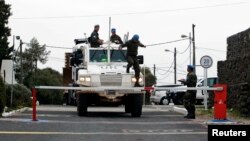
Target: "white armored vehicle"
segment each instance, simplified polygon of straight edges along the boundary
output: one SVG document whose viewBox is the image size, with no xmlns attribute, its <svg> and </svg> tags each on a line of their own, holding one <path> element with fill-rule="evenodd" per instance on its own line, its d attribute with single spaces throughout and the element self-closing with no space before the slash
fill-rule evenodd
<svg viewBox="0 0 250 141">
<path fill-rule="evenodd" d="M 85 87 L 90 89 L 88 90 L 86 89 L 74 91 L 75 90 L 70 90 L 65 93 L 67 101 L 67 103 L 75 103 L 77 106 L 77 111 L 79 116 L 87 116 L 87 110 L 89 106 L 115 106 L 124 105 L 126 113 L 130 113 L 134 117 L 140 117 L 142 112 L 142 92 L 140 87 L 133 87 L 136 80 L 134 76 L 134 71 L 131 71 L 131 73 L 126 73 L 126 67 L 127 63 L 126 58 L 126 49 L 119 50 L 119 44 L 109 43 L 97 48 L 91 48 L 87 40 L 88 39 L 76 39 L 75 41 L 77 45 L 74 48 L 70 58 L 70 62 L 72 70 L 72 77 L 73 83 L 69 84 L 70 86 L 77 87 Z M 138 56 L 138 60 L 141 65 L 143 62 L 143 56 Z M 144 83 L 142 73 L 139 81 L 142 86 Z"/>
</svg>

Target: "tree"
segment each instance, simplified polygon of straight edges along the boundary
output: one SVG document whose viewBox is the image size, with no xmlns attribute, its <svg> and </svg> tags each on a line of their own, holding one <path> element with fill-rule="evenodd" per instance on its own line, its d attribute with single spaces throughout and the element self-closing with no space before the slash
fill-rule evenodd
<svg viewBox="0 0 250 141">
<path fill-rule="evenodd" d="M 145 70 L 145 86 L 151 86 L 155 84 L 156 84 L 156 78 L 152 73 L 148 67 L 143 68 L 145 67 L 143 67 L 141 70 L 141 71 L 144 76 L 144 68 Z"/>
<path fill-rule="evenodd" d="M 50 68 L 44 68 L 46 69 L 38 70 L 37 69 L 36 76 L 36 83 L 37 85 L 54 86 L 58 86 L 62 85 L 63 81 L 63 79 L 62 74 L 61 74 L 57 71 L 54 70 Z M 63 92 L 60 90 L 38 90 L 38 96 L 37 94 L 38 100 L 41 104 L 62 104 L 63 100 Z M 28 78 L 27 80 L 29 80 Z"/>
<path fill-rule="evenodd" d="M 44 64 L 46 63 L 48 59 L 48 55 L 50 54 L 50 51 L 46 51 L 46 49 L 45 45 L 43 45 L 41 46 L 36 38 L 32 38 L 29 44 L 27 44 L 27 49 L 23 52 L 21 57 L 20 52 L 17 52 L 16 65 L 17 63 L 16 75 L 17 75 L 16 77 L 20 83 L 20 78 L 21 66 L 20 62 L 21 58 L 22 57 L 23 62 L 22 61 L 23 70 L 23 74 L 24 80 L 27 83 L 23 83 L 28 87 L 31 88 L 32 84 L 33 86 L 34 80 L 34 75 L 37 68 L 37 63 L 38 61 Z M 27 77 L 28 78 L 32 77 L 31 81 L 26 81 Z"/>
<path fill-rule="evenodd" d="M 11 9 L 9 4 L 6 4 L 4 0 L 0 0 L 0 70 L 1 68 L 2 60 L 5 59 L 10 59 L 10 54 L 13 49 L 13 47 L 9 48 L 8 44 L 9 46 L 8 38 L 11 34 L 10 33 L 11 29 L 7 26 L 9 17 L 12 15 L 10 11 Z"/>
<path fill-rule="evenodd" d="M 153 75 L 148 67 L 144 68 L 144 67 L 141 69 L 141 71 L 143 74 L 144 76 L 144 70 L 145 68 L 145 86 L 148 87 L 152 86 L 152 85 L 156 84 L 156 77 Z M 150 104 L 150 92 L 146 91 L 145 102 L 145 104 Z"/>
</svg>

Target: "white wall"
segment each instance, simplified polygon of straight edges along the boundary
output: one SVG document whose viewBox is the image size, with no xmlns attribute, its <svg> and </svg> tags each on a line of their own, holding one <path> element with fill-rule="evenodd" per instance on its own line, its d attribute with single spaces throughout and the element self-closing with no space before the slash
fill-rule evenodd
<svg viewBox="0 0 250 141">
<path fill-rule="evenodd" d="M 11 60 L 2 60 L 1 73 L 0 73 L 3 79 L 4 79 L 4 70 L 5 72 L 5 82 L 8 84 L 12 84 L 12 75 L 13 65 L 13 61 Z M 13 84 L 14 84 L 18 83 L 15 81 L 15 73 L 13 70 Z"/>
</svg>

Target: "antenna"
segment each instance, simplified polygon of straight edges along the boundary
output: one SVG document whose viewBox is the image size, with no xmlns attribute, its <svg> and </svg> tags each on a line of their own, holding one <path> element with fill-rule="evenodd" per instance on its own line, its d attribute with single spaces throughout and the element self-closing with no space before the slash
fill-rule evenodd
<svg viewBox="0 0 250 141">
<path fill-rule="evenodd" d="M 110 35 L 111 27 L 111 17 L 109 17 L 109 30 L 108 34 L 109 32 L 108 43 L 108 63 L 110 63 L 110 56 L 111 58 L 110 53 L 110 42 L 111 44 L 110 39 L 111 33 Z"/>
</svg>

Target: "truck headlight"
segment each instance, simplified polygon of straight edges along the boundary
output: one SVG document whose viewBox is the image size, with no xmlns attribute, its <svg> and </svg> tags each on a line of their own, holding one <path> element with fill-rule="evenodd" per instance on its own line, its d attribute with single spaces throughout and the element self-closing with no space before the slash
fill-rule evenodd
<svg viewBox="0 0 250 141">
<path fill-rule="evenodd" d="M 79 79 L 80 82 L 84 82 L 85 81 L 85 77 L 82 77 L 82 75 Z"/>
<path fill-rule="evenodd" d="M 91 81 L 91 77 L 89 76 L 80 76 L 79 81 L 82 82 L 90 82 Z"/>
<path fill-rule="evenodd" d="M 88 82 L 92 81 L 91 80 L 91 78 L 89 77 L 85 77 L 85 81 Z"/>
<path fill-rule="evenodd" d="M 136 78 L 134 77 L 130 80 L 135 83 L 136 82 Z M 139 78 L 139 82 L 142 82 L 142 78 Z"/>
</svg>

